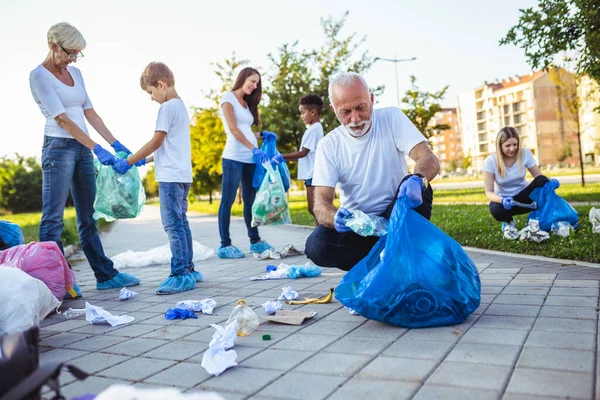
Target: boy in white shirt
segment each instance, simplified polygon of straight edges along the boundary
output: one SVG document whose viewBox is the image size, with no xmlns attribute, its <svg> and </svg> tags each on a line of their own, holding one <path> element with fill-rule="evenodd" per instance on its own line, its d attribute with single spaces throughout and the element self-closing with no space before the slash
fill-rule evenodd
<svg viewBox="0 0 600 400">
<path fill-rule="evenodd" d="M 323 106 L 323 102 L 319 95 L 311 94 L 301 98 L 299 105 L 300 117 L 304 123 L 308 126 L 302 138 L 299 151 L 286 154 L 278 154 L 272 158 L 272 162 L 275 166 L 281 162 L 290 161 L 298 161 L 298 180 L 304 180 L 307 193 L 308 211 L 314 218 L 314 189 L 312 182 L 317 146 L 319 142 L 324 136 L 323 128 L 320 119 Z"/>
<path fill-rule="evenodd" d="M 126 159 L 119 159 L 113 167 L 118 173 L 125 173 L 133 165 L 154 153 L 156 181 L 159 185 L 160 210 L 163 226 L 169 238 L 172 255 L 170 276 L 159 285 L 156 293 L 161 295 L 177 293 L 193 289 L 198 281 L 202 281 L 202 274 L 194 270 L 193 257 L 192 238 L 187 216 L 188 203 L 187 199 L 192 181 L 191 148 L 190 142 L 189 119 L 186 107 L 175 90 L 173 73 L 164 63 L 152 62 L 146 67 L 140 79 L 140 84 L 143 90 L 150 94 L 152 99 L 160 104 L 154 137 L 137 152 Z"/>
</svg>

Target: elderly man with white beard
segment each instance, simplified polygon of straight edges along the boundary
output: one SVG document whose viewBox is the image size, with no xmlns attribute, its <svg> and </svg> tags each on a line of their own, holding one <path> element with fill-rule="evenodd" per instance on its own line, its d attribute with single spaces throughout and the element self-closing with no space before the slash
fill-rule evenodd
<svg viewBox="0 0 600 400">
<path fill-rule="evenodd" d="M 398 107 L 390 107 L 373 110 L 374 97 L 363 77 L 357 73 L 343 72 L 331 78 L 329 86 L 330 107 L 341 124 L 322 139 L 317 148 L 313 179 L 315 188 L 314 211 L 319 225 L 307 239 L 305 253 L 316 264 L 323 267 L 335 267 L 348 271 L 368 254 L 377 241 L 378 237 L 363 237 L 353 232 L 345 223 L 345 219 L 352 211 L 359 210 L 371 216 L 382 216 L 389 219 L 396 198 L 408 196 L 416 206 L 415 211 L 427 219 L 431 216 L 433 193 L 429 183 L 439 172 L 439 162 L 428 146 L 427 140 Z M 333 203 L 336 184 L 340 189 L 340 208 L 336 209 Z M 406 156 L 411 157 L 416 163 L 413 174 L 408 174 Z"/>
</svg>

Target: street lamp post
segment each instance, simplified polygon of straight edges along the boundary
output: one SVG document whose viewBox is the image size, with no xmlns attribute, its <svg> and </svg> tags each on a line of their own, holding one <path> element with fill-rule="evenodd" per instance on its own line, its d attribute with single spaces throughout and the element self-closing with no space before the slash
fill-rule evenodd
<svg viewBox="0 0 600 400">
<path fill-rule="evenodd" d="M 395 66 L 396 83 L 397 105 L 399 107 L 400 107 L 399 86 L 398 67 L 398 63 L 403 62 L 407 62 L 416 60 L 416 57 L 401 59 L 397 59 L 395 55 L 394 54 L 394 58 L 389 58 L 375 57 L 373 61 L 374 62 L 378 61 L 382 61 L 393 62 Z"/>
</svg>

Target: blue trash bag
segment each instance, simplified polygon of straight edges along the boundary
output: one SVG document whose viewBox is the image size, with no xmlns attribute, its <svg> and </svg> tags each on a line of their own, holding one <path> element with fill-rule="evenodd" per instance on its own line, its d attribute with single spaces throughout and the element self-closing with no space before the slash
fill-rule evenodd
<svg viewBox="0 0 600 400">
<path fill-rule="evenodd" d="M 24 244 L 24 238 L 23 233 L 20 226 L 16 224 L 12 223 L 8 221 L 0 220 L 0 250 L 19 245 Z"/>
<path fill-rule="evenodd" d="M 396 201 L 388 227 L 388 234 L 381 237 L 370 253 L 345 275 L 335 290 L 335 296 L 342 304 L 367 318 L 390 324 L 411 328 L 417 328 L 458 324 L 462 322 L 480 306 L 480 280 L 476 266 L 458 243 L 411 208 L 407 196 Z"/>
<path fill-rule="evenodd" d="M 261 148 L 267 155 L 270 159 L 276 155 L 281 153 L 277 150 L 276 143 L 276 139 L 272 137 L 264 139 Z M 266 170 L 262 164 L 257 160 L 255 160 L 256 164 L 255 172 L 253 178 L 253 187 L 258 191 L 264 179 L 265 173 L 266 175 Z M 290 183 L 290 173 L 286 163 L 280 163 L 277 167 L 280 173 L 285 192 L 289 191 Z"/>
<path fill-rule="evenodd" d="M 530 198 L 537 203 L 537 209 L 529 214 L 528 221 L 534 219 L 539 221 L 540 229 L 549 232 L 554 223 L 563 222 L 567 222 L 576 229 L 578 226 L 578 213 L 569 203 L 554 192 L 558 187 L 557 182 L 551 181 L 540 188 L 534 189 L 530 195 Z"/>
</svg>

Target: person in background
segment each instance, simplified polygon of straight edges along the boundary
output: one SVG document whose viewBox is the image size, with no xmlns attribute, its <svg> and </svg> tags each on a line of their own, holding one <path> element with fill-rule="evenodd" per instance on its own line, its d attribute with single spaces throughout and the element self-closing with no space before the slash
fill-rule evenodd
<svg viewBox="0 0 600 400">
<path fill-rule="evenodd" d="M 70 191 L 75 206 L 80 244 L 95 276 L 99 290 L 139 285 L 141 280 L 130 274 L 119 272 L 104 252 L 93 215 L 96 192 L 96 172 L 94 168 L 92 150 L 103 165 L 113 165 L 116 160 L 115 156 L 90 138 L 85 120 L 116 150 L 131 153 L 128 149 L 116 139 L 95 110 L 87 93 L 81 71 L 72 65 L 83 57 L 82 51 L 87 46 L 83 35 L 69 23 L 59 23 L 50 27 L 47 35 L 48 53 L 44 61 L 31 72 L 29 80 L 32 96 L 46 119 L 42 152 L 42 172 L 43 176 L 42 199 L 42 213 L 39 236 L 39 241 L 54 241 L 64 253 L 61 237 L 64 227 L 63 221 L 65 205 Z M 76 284 L 73 291 L 65 298 L 82 296 Z"/>
</svg>

